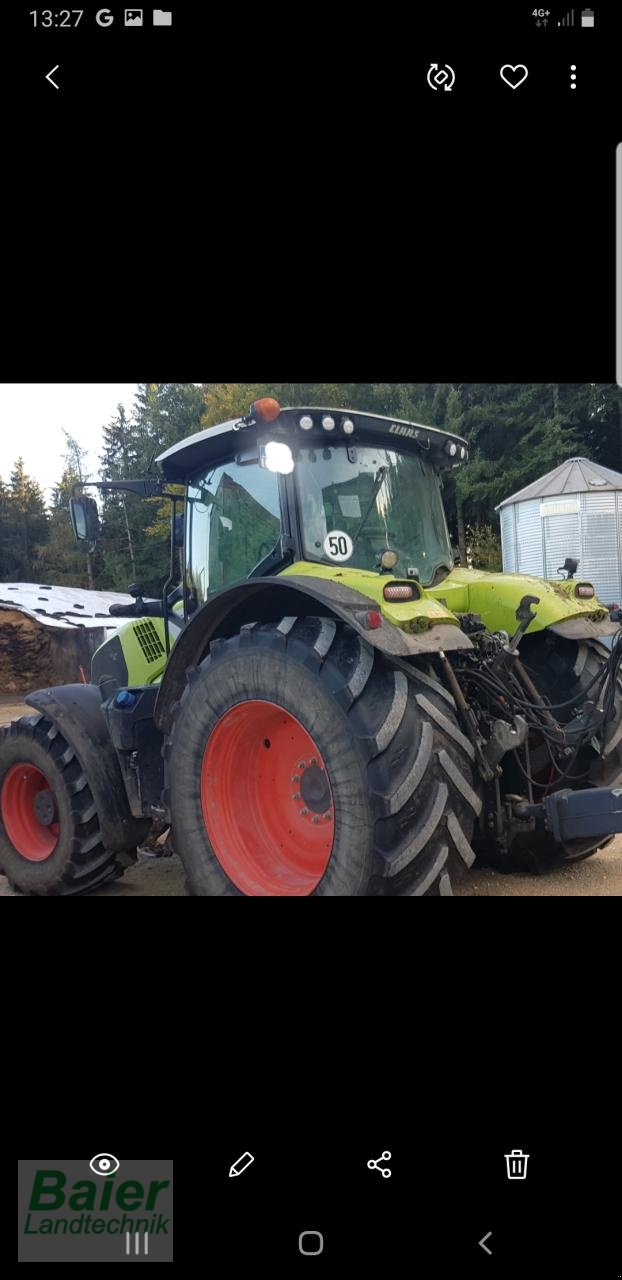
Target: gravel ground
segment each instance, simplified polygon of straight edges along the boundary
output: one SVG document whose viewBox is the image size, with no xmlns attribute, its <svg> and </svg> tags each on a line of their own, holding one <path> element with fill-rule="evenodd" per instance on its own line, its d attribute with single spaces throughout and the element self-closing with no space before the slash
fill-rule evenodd
<svg viewBox="0 0 622 1280">
<path fill-rule="evenodd" d="M 606 849 L 581 863 L 544 876 L 503 875 L 488 869 L 475 869 L 456 890 L 456 896 L 599 896 L 622 895 L 622 835 Z M 125 874 L 122 879 L 100 889 L 92 896 L 184 896 L 184 882 L 182 869 L 177 857 L 147 859 Z"/>
<path fill-rule="evenodd" d="M 8 723 L 13 719 L 26 714 L 34 714 L 33 708 L 27 706 L 19 700 L 17 694 L 13 697 L 0 697 L 0 725 Z"/>
<path fill-rule="evenodd" d="M 583 862 L 542 876 L 504 875 L 488 869 L 474 869 L 456 891 L 456 896 L 622 896 L 622 836 L 618 836 L 606 849 Z M 184 876 L 177 856 L 156 858 L 140 855 L 139 862 L 119 880 L 102 887 L 89 896 L 184 896 Z M 32 709 L 12 698 L 0 698 L 0 725 L 18 716 L 32 713 Z M 0 896 L 14 896 L 4 877 L 0 876 Z"/>
<path fill-rule="evenodd" d="M 488 869 L 475 869 L 456 890 L 456 896 L 622 896 L 622 835 L 605 850 L 582 863 L 544 876 L 502 875 Z M 120 879 L 102 887 L 89 896 L 184 896 L 184 875 L 177 856 L 158 858 L 140 856 L 140 861 Z M 0 896 L 14 896 L 5 879 L 0 876 Z"/>
</svg>

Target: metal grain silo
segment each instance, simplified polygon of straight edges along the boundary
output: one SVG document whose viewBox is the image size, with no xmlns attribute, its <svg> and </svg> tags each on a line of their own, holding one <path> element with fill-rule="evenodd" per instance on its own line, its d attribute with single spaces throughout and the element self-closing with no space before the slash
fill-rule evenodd
<svg viewBox="0 0 622 1280">
<path fill-rule="evenodd" d="M 571 458 L 547 474 L 503 501 L 496 509 L 500 513 L 503 567 L 508 572 L 531 573 L 544 578 L 560 578 L 559 569 L 568 555 L 579 560 L 577 576 L 593 583 L 598 597 L 605 604 L 622 602 L 622 474 L 582 458 Z"/>
</svg>

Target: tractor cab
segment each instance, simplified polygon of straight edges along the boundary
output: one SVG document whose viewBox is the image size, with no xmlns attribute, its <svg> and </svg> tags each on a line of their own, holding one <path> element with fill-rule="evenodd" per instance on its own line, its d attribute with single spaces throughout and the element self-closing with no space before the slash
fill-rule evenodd
<svg viewBox="0 0 622 1280">
<path fill-rule="evenodd" d="M 438 583 L 451 571 L 454 562 L 441 495 L 441 472 L 467 460 L 465 440 L 434 428 L 360 412 L 311 407 L 282 409 L 274 399 L 256 401 L 247 417 L 207 429 L 167 450 L 158 460 L 166 482 L 186 485 L 185 612 L 188 618 L 215 593 L 245 579 L 278 574 L 293 564 L 363 571 L 419 581 L 424 587 Z"/>
</svg>

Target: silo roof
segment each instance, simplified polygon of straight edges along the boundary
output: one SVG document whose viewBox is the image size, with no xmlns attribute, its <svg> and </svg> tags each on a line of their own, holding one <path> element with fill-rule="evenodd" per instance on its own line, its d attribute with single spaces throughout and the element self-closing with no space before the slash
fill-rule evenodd
<svg viewBox="0 0 622 1280">
<path fill-rule="evenodd" d="M 622 474 L 593 462 L 585 458 L 575 457 L 567 460 L 545 475 L 509 497 L 495 507 L 497 511 L 508 505 L 533 499 L 586 492 L 600 492 L 610 490 L 622 490 Z"/>
</svg>

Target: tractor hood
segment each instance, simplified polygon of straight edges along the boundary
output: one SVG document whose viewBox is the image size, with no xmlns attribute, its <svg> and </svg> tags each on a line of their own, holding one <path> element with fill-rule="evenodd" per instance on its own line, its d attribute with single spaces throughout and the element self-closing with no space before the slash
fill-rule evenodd
<svg viewBox="0 0 622 1280">
<path fill-rule="evenodd" d="M 566 581 L 542 579 L 534 576 L 512 573 L 493 573 L 456 567 L 438 586 L 428 589 L 426 594 L 431 595 L 455 614 L 470 613 L 479 614 L 490 631 L 504 630 L 513 635 L 517 628 L 516 610 L 525 594 L 537 597 L 540 603 L 533 606 L 536 616 L 529 628 L 529 634 L 549 628 L 566 637 L 575 639 L 615 634 L 619 627 L 610 621 L 608 609 L 597 598 L 581 599 L 575 594 L 578 587 L 592 585 L 579 579 Z"/>
</svg>

